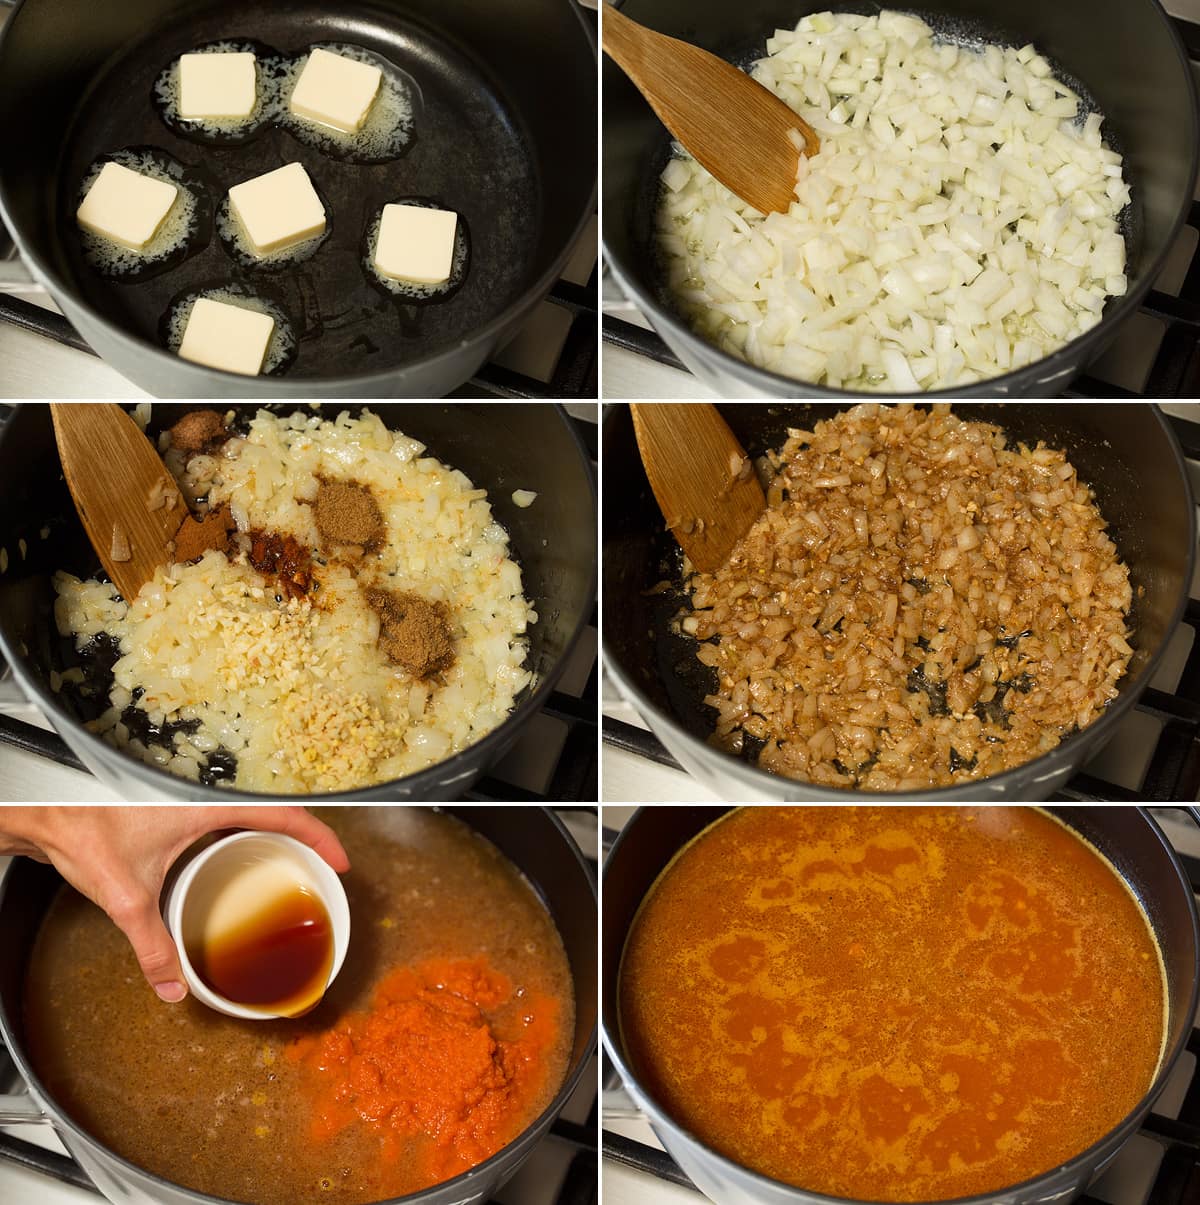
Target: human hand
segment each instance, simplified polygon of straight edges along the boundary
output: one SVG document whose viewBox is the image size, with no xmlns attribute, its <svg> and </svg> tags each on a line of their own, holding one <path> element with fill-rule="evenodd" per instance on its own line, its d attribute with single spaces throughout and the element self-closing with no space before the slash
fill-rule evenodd
<svg viewBox="0 0 1200 1205">
<path fill-rule="evenodd" d="M 176 947 L 159 913 L 159 898 L 167 871 L 183 851 L 200 838 L 217 830 L 247 828 L 283 833 L 309 846 L 339 874 L 350 868 L 346 853 L 334 832 L 301 807 L 252 806 L 236 807 L 88 807 L 49 806 L 43 807 L 0 808 L 0 853 L 23 854 L 54 865 L 67 881 L 104 910 L 129 938 L 146 979 L 163 1001 L 178 1003 L 188 995 Z"/>
</svg>

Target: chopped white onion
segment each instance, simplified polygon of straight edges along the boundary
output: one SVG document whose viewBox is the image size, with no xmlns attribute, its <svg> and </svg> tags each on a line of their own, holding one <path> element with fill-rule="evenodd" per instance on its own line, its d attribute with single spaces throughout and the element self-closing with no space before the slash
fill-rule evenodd
<svg viewBox="0 0 1200 1205">
<path fill-rule="evenodd" d="M 1126 293 L 1125 246 L 1116 218 L 1130 199 L 1119 155 L 1102 144 L 1100 113 L 1079 114 L 1080 101 L 1032 46 L 972 48 L 937 42 L 930 27 L 913 16 L 886 11 L 877 16 L 819 13 L 803 18 L 794 30 L 777 30 L 751 73 L 808 121 L 821 138 L 820 154 L 801 161 L 790 212 L 763 216 L 727 191 L 682 150 L 666 165 L 657 234 L 672 292 L 698 331 L 726 350 L 774 372 L 835 387 L 903 392 L 968 384 L 1038 360 L 1099 321 L 1106 297 Z"/>
</svg>

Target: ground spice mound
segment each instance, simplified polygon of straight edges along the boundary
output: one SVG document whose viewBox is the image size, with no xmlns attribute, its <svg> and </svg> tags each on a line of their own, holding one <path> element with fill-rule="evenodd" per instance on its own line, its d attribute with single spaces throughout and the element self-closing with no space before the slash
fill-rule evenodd
<svg viewBox="0 0 1200 1205">
<path fill-rule="evenodd" d="M 256 530 L 249 533 L 251 542 L 248 557 L 250 564 L 267 578 L 275 578 L 280 594 L 286 599 L 304 597 L 312 584 L 311 555 L 292 535 Z"/>
<path fill-rule="evenodd" d="M 370 488 L 353 481 L 321 479 L 313 509 L 318 529 L 323 538 L 331 542 L 358 546 L 367 551 L 380 543 L 385 533 L 383 516 Z"/>
<path fill-rule="evenodd" d="M 229 506 L 223 503 L 218 509 L 212 511 L 200 520 L 185 518 L 174 539 L 174 562 L 186 563 L 197 559 L 210 549 L 227 551 L 230 534 L 236 527 Z"/>
<path fill-rule="evenodd" d="M 211 452 L 230 439 L 230 433 L 224 424 L 222 415 L 212 410 L 199 410 L 188 413 L 170 429 L 171 444 L 178 450 L 189 456 Z"/>
<path fill-rule="evenodd" d="M 1111 698 L 1133 652 L 1126 621 L 1131 602 L 1129 578 L 1089 490 L 1060 450 L 1010 445 L 999 426 L 960 420 L 943 404 L 928 409 L 858 406 L 806 431 L 795 430 L 769 461 L 768 507 L 718 572 L 691 578 L 693 614 L 682 616 L 681 629 L 701 641 L 696 657 L 715 670 L 715 689 L 705 700 L 717 713 L 713 742 L 734 753 L 756 753 L 759 766 L 802 781 L 872 790 L 911 790 L 979 779 L 1030 761 L 1097 718 Z"/>
<path fill-rule="evenodd" d="M 547 1076 L 546 1059 L 554 1040 L 559 1004 L 548 996 L 520 991 L 482 959 L 461 960 L 436 959 L 392 971 L 377 987 L 369 1012 L 348 1015 L 326 1034 L 298 1039 L 288 1047 L 288 1058 L 302 1066 L 302 1085 L 312 1105 L 312 1138 L 325 1143 L 350 1126 L 367 1125 L 382 1131 L 385 1163 L 410 1150 L 416 1154 L 422 1183 L 389 1186 L 394 1192 L 412 1192 L 460 1174 L 497 1152 L 522 1130 Z"/>
<path fill-rule="evenodd" d="M 439 602 L 432 602 L 414 593 L 368 588 L 365 592 L 366 600 L 379 616 L 381 625 L 379 646 L 391 661 L 401 666 L 419 678 L 429 677 L 450 667 L 455 659 L 453 635 L 446 606 Z"/>
</svg>

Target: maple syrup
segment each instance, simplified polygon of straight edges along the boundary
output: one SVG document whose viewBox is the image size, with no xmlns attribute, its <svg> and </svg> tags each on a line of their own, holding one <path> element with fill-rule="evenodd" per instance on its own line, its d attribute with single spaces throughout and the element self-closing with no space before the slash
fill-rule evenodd
<svg viewBox="0 0 1200 1205">
<path fill-rule="evenodd" d="M 323 996 L 333 964 L 334 944 L 332 924 L 322 900 L 302 883 L 292 883 L 286 890 L 262 902 L 255 910 L 247 912 L 236 924 L 214 933 L 208 932 L 189 955 L 197 974 L 210 989 L 238 1005 L 272 1014 L 295 1017 L 311 1010 Z"/>
</svg>

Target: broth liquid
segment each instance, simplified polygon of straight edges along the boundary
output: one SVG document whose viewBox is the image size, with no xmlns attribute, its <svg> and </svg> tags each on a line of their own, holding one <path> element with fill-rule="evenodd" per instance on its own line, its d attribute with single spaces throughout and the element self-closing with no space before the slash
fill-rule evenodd
<svg viewBox="0 0 1200 1205">
<path fill-rule="evenodd" d="M 286 893 L 277 897 L 243 923 L 203 943 L 196 952 L 188 951 L 198 974 L 207 986 L 227 999 L 244 1006 L 287 1016 L 299 1016 L 313 1008 L 324 993 L 333 960 L 333 935 L 329 916 L 320 899 L 299 884 Z"/>
</svg>

